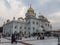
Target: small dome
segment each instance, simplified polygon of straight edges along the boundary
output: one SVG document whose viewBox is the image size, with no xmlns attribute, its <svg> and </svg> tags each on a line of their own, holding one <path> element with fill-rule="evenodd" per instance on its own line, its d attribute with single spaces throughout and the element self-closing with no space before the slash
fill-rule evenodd
<svg viewBox="0 0 60 45">
<path fill-rule="evenodd" d="M 41 17 L 45 18 L 42 13 L 39 13 L 39 17 Z"/>
<path fill-rule="evenodd" d="M 29 12 L 34 13 L 34 9 L 30 6 L 30 8 L 26 11 Z"/>
</svg>

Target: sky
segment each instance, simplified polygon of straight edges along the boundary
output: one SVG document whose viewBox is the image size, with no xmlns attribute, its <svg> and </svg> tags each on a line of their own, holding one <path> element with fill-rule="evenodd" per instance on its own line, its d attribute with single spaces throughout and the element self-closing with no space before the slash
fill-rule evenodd
<svg viewBox="0 0 60 45">
<path fill-rule="evenodd" d="M 39 13 L 40 13 L 46 17 L 50 22 L 52 24 L 53 30 L 57 30 L 60 29 L 60 0 L 0 0 L 0 26 L 2 26 L 4 21 L 5 23 L 7 19 L 8 19 L 12 20 L 14 16 L 17 20 L 17 18 L 22 17 L 24 18 L 25 17 L 25 13 L 26 13 L 31 3 L 31 5 L 38 17 Z"/>
</svg>

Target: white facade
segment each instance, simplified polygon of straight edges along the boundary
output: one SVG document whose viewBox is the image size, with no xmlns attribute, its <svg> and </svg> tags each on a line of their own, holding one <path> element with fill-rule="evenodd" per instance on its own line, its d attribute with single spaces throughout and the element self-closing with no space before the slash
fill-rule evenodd
<svg viewBox="0 0 60 45">
<path fill-rule="evenodd" d="M 52 28 L 50 22 L 46 19 L 48 18 L 46 18 L 42 15 L 40 13 L 37 19 L 36 14 L 32 8 L 31 7 L 26 11 L 28 12 L 24 15 L 27 16 L 23 19 L 22 17 L 18 18 L 18 21 L 17 19 L 16 21 L 14 17 L 12 21 L 9 21 L 3 25 L 3 33 L 6 33 L 13 34 L 15 31 L 19 33 L 20 31 L 23 32 L 24 35 L 24 33 L 29 34 L 30 33 L 31 34 L 35 32 L 42 32 L 43 30 L 48 31 L 48 30 L 52 30 Z"/>
</svg>

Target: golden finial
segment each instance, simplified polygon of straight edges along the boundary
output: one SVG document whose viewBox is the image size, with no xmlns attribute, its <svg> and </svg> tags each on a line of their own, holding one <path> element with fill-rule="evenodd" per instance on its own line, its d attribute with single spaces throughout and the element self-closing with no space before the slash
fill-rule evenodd
<svg viewBox="0 0 60 45">
<path fill-rule="evenodd" d="M 30 7 L 31 9 L 31 5 L 30 3 Z"/>
<path fill-rule="evenodd" d="M 31 6 L 31 3 L 30 6 L 28 10 L 28 12 L 33 13 L 34 15 L 34 10 Z"/>
</svg>

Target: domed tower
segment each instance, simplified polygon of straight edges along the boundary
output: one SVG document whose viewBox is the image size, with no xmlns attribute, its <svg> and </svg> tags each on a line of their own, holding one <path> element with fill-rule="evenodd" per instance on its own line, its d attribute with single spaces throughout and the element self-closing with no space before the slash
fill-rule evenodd
<svg viewBox="0 0 60 45">
<path fill-rule="evenodd" d="M 36 17 L 36 13 L 35 13 L 33 8 L 32 8 L 30 4 L 29 10 L 28 8 L 26 15 L 26 18 L 35 18 Z"/>
<path fill-rule="evenodd" d="M 25 16 L 26 16 L 25 19 L 27 24 L 26 28 L 27 26 L 27 31 L 26 29 L 27 34 L 32 34 L 33 32 L 32 27 L 32 23 L 36 18 L 36 13 L 35 13 L 33 8 L 32 8 L 30 4 L 30 7 L 29 7 Z"/>
</svg>

